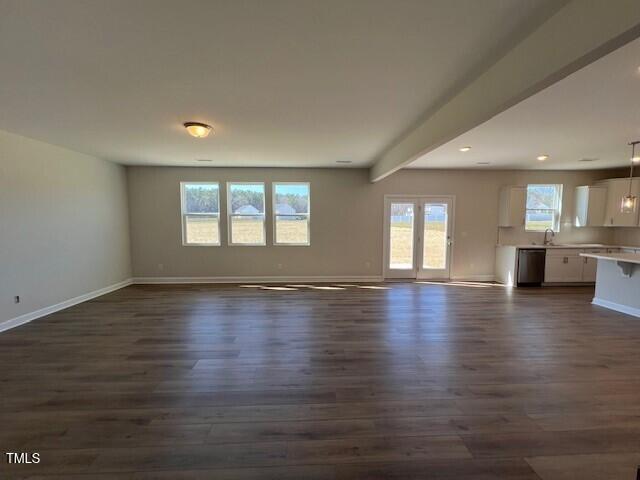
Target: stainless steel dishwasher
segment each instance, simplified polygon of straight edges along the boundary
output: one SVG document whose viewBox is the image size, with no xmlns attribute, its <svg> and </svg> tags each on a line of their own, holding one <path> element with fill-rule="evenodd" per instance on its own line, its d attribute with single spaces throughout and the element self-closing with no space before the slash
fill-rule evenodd
<svg viewBox="0 0 640 480">
<path fill-rule="evenodd" d="M 517 286 L 541 286 L 544 280 L 545 267 L 546 249 L 542 248 L 540 249 L 520 249 L 518 255 L 518 263 Z"/>
</svg>

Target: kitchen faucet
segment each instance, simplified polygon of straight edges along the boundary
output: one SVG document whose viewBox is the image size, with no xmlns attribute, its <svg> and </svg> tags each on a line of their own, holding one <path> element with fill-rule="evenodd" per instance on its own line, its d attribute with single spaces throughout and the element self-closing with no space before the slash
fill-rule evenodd
<svg viewBox="0 0 640 480">
<path fill-rule="evenodd" d="M 555 236 L 555 232 L 552 229 L 548 228 L 547 228 L 544 233 L 544 237 L 543 244 L 546 245 L 550 245 L 552 242 L 553 237 Z M 547 235 L 550 231 L 551 235 L 551 239 L 549 239 L 548 240 Z"/>
</svg>

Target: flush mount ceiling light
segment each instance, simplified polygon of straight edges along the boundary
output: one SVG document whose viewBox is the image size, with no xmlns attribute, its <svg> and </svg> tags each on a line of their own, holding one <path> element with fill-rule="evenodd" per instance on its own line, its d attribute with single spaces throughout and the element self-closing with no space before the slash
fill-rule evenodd
<svg viewBox="0 0 640 480">
<path fill-rule="evenodd" d="M 469 146 L 466 146 L 459 148 L 459 151 L 462 152 L 467 152 L 471 150 L 471 147 Z"/>
<path fill-rule="evenodd" d="M 548 159 L 549 157 L 548 155 L 544 154 L 536 157 L 538 161 L 544 161 Z"/>
<path fill-rule="evenodd" d="M 212 127 L 206 124 L 197 122 L 185 122 L 183 125 L 191 136 L 198 138 L 203 138 L 207 137 L 212 130 Z"/>
<path fill-rule="evenodd" d="M 629 187 L 628 194 L 623 197 L 621 203 L 620 209 L 622 213 L 635 213 L 637 206 L 637 197 L 632 194 L 633 174 L 633 168 L 635 161 L 636 156 L 635 153 L 635 146 L 640 143 L 640 141 L 634 141 L 628 144 L 632 147 L 631 164 L 630 168 Z"/>
</svg>

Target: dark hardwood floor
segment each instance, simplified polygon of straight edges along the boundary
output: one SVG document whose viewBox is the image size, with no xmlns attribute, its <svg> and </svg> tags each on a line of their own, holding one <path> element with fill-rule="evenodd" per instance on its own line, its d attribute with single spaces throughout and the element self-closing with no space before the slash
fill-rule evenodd
<svg viewBox="0 0 640 480">
<path fill-rule="evenodd" d="M 8 465 L 5 456 L 0 464 L 0 478 L 120 479 L 347 480 L 359 479 L 556 480 L 635 479 L 640 455 L 640 320 L 590 305 L 593 289 L 581 287 L 512 290 L 497 286 L 466 284 L 392 283 L 372 288 L 354 286 L 265 290 L 244 286 L 132 286 L 0 334 L 0 452 L 39 452 L 40 464 Z"/>
</svg>

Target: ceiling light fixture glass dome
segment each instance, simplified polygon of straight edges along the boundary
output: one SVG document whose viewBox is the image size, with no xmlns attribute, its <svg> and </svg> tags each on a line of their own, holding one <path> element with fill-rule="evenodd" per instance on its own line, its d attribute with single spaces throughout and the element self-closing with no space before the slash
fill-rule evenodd
<svg viewBox="0 0 640 480">
<path fill-rule="evenodd" d="M 198 122 L 185 122 L 184 126 L 190 135 L 197 138 L 203 138 L 207 137 L 212 130 L 212 127 L 206 124 Z"/>
</svg>

